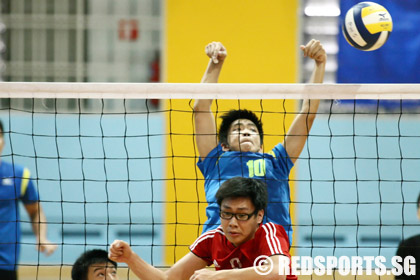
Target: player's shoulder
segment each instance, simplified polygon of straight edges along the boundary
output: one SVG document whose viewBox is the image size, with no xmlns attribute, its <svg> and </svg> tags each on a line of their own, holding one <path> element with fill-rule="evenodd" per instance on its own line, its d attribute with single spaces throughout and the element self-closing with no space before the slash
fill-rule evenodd
<svg viewBox="0 0 420 280">
<path fill-rule="evenodd" d="M 261 227 L 269 229 L 270 228 L 278 228 L 283 229 L 283 226 L 282 226 L 278 224 L 276 224 L 272 222 L 268 222 L 261 225 L 263 226 Z"/>
<path fill-rule="evenodd" d="M 265 244 L 266 249 L 268 254 L 272 255 L 283 254 L 288 251 L 288 247 L 289 241 L 286 232 L 282 226 L 271 222 L 261 225 L 259 230 L 260 232 L 258 235 L 258 240 L 255 240 L 261 244 Z"/>
<path fill-rule="evenodd" d="M 287 236 L 286 232 L 283 226 L 276 224 L 272 222 L 269 222 L 262 225 L 261 228 L 264 233 L 268 235 L 278 235 L 279 233 L 284 236 Z"/>
<path fill-rule="evenodd" d="M 284 148 L 283 143 L 280 142 L 278 143 L 274 146 L 272 150 L 273 152 L 276 151 L 278 153 L 284 153 L 285 151 L 285 146 Z"/>
<path fill-rule="evenodd" d="M 16 175 L 21 175 L 25 169 L 25 167 L 19 164 L 13 164 L 10 162 L 6 161 L 2 161 L 1 163 L 1 167 L 2 171 L 7 173 L 10 172 L 15 174 Z"/>
<path fill-rule="evenodd" d="M 196 240 L 191 246 L 190 246 L 193 251 L 195 247 L 201 245 L 199 244 L 207 243 L 211 243 L 220 241 L 225 238 L 225 235 L 223 231 L 221 226 L 220 226 L 215 229 L 211 230 L 210 230 L 200 235 Z"/>
<path fill-rule="evenodd" d="M 285 155 L 286 151 L 282 143 L 280 141 L 279 143 L 275 145 L 272 149 L 273 150 L 267 151 L 269 152 L 264 153 L 264 155 L 268 155 L 274 157 L 272 158 L 277 158 Z"/>
<path fill-rule="evenodd" d="M 212 149 L 211 150 L 205 157 L 200 157 L 198 162 L 199 164 L 203 164 L 212 160 L 216 160 L 217 161 L 221 155 L 222 156 L 225 152 L 225 150 L 224 152 L 220 143 Z"/>
<path fill-rule="evenodd" d="M 202 234 L 201 236 L 206 236 L 208 238 L 212 238 L 222 236 L 224 237 L 225 235 L 223 231 L 223 229 L 221 225 L 218 226 L 218 227 L 212 230 L 210 230 Z"/>
</svg>

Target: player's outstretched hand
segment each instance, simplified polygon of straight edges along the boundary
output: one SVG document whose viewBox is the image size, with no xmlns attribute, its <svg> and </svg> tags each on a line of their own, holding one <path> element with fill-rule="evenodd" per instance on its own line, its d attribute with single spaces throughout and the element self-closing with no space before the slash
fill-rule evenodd
<svg viewBox="0 0 420 280">
<path fill-rule="evenodd" d="M 327 58 L 327 56 L 325 50 L 323 46 L 320 42 L 319 40 L 311 39 L 305 46 L 303 45 L 300 46 L 300 49 L 303 51 L 304 57 L 308 57 L 315 60 L 317 64 L 324 63 L 326 62 Z"/>
<path fill-rule="evenodd" d="M 128 243 L 121 240 L 115 240 L 111 245 L 109 251 L 109 258 L 114 261 L 117 262 L 122 262 L 127 263 L 130 259 L 133 253 L 132 249 Z"/>
<path fill-rule="evenodd" d="M 48 240 L 40 241 L 37 247 L 38 251 L 42 252 L 43 253 L 47 256 L 51 255 L 57 249 L 57 245 L 53 243 Z"/>
<path fill-rule="evenodd" d="M 212 42 L 206 46 L 205 51 L 207 55 L 208 56 L 212 59 L 213 63 L 218 64 L 220 60 L 221 62 L 222 60 L 223 62 L 227 55 L 227 51 L 225 47 L 219 42 Z"/>
</svg>

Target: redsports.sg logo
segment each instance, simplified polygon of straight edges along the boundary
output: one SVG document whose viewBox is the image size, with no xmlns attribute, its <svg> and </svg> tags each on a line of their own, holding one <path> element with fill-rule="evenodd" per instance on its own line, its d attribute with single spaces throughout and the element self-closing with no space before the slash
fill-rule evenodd
<svg viewBox="0 0 420 280">
<path fill-rule="evenodd" d="M 293 256 L 290 258 L 280 256 L 278 266 L 279 275 L 328 275 L 333 275 L 334 271 L 338 271 L 339 275 L 370 275 L 374 274 L 379 276 L 388 275 L 398 276 L 402 274 L 409 275 L 415 275 L 416 271 L 416 261 L 414 257 L 410 256 L 403 258 L 399 256 L 394 256 L 391 260 L 392 268 L 388 270 L 384 263 L 388 262 L 384 256 L 350 256 L 352 257 L 344 256 L 339 257 L 331 256 L 319 256 L 315 257 L 303 256 Z M 273 260 L 267 256 L 261 255 L 254 262 L 254 270 L 260 275 L 267 275 L 273 271 L 274 267 Z"/>
</svg>

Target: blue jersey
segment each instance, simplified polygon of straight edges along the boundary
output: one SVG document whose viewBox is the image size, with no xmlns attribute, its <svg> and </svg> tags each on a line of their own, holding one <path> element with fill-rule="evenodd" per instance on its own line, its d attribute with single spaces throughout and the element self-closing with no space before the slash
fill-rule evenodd
<svg viewBox="0 0 420 280">
<path fill-rule="evenodd" d="M 293 164 L 282 144 L 278 144 L 270 153 L 262 153 L 231 151 L 223 151 L 221 146 L 219 145 L 210 152 L 203 161 L 200 159 L 197 164 L 205 179 L 205 192 L 208 205 L 206 209 L 207 220 L 204 225 L 203 232 L 216 228 L 220 225 L 219 210 L 215 195 L 221 184 L 228 179 L 239 176 L 264 180 L 267 185 L 269 203 L 266 212 L 264 223 L 272 222 L 283 226 L 287 233 L 291 244 L 292 240 L 292 233 L 291 220 L 289 211 L 290 197 L 290 193 L 288 181 L 289 174 Z"/>
<path fill-rule="evenodd" d="M 30 179 L 30 175 L 29 170 L 18 165 L 13 165 L 3 161 L 0 164 L 0 246 L 0 269 L 7 270 L 16 270 L 16 267 L 19 256 L 19 246 L 21 233 L 20 228 L 20 220 L 18 202 L 20 199 L 23 203 L 28 204 L 37 202 L 39 198 L 35 187 L 33 183 Z"/>
</svg>

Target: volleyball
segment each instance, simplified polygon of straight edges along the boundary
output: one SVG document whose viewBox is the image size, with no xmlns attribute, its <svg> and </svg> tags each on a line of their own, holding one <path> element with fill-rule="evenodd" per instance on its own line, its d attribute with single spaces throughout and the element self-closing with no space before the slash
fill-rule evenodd
<svg viewBox="0 0 420 280">
<path fill-rule="evenodd" d="M 348 10 L 345 16 L 344 22 L 342 25 L 342 31 L 345 38 L 350 45 L 360 50 L 367 51 L 372 51 L 381 47 L 387 40 L 392 32 L 393 24 L 390 13 L 382 6 L 373 2 L 360 2 Z"/>
</svg>

